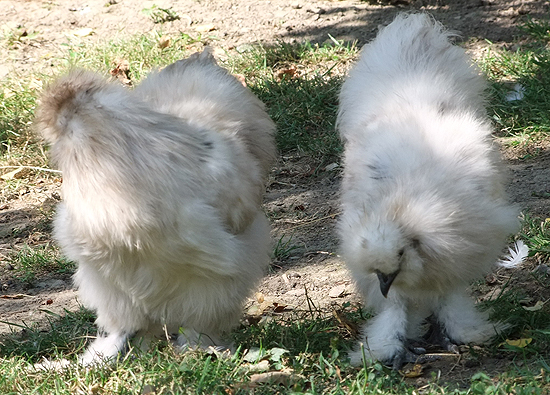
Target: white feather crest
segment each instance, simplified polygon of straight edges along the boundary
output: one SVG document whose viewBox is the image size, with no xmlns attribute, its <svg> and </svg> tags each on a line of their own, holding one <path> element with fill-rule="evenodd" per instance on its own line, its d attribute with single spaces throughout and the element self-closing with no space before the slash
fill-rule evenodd
<svg viewBox="0 0 550 395">
<path fill-rule="evenodd" d="M 529 250 L 528 246 L 521 240 L 519 240 L 514 243 L 513 247 L 509 247 L 509 254 L 505 258 L 498 261 L 497 264 L 498 266 L 506 268 L 514 268 L 519 266 L 525 259 L 528 256 Z"/>
</svg>

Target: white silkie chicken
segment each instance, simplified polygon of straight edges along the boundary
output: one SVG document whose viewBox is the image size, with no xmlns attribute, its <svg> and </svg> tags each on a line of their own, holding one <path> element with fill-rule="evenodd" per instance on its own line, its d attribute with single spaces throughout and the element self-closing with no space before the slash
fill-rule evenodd
<svg viewBox="0 0 550 395">
<path fill-rule="evenodd" d="M 275 127 L 260 101 L 235 78 L 217 64 L 208 50 L 153 73 L 133 91 L 106 81 L 99 75 L 85 71 L 74 71 L 54 82 L 44 92 L 37 114 L 36 126 L 50 145 L 51 158 L 63 173 L 63 199 L 54 222 L 54 235 L 66 256 L 78 263 L 75 281 L 83 304 L 96 312 L 101 335 L 91 343 L 79 361 L 87 365 L 116 357 L 134 335 L 180 334 L 177 343 L 181 346 L 223 346 L 222 336 L 238 323 L 243 302 L 261 278 L 269 262 L 270 230 L 261 206 L 266 177 L 275 156 L 274 137 Z"/>
<path fill-rule="evenodd" d="M 343 213 L 339 226 L 343 254 L 349 269 L 368 305 L 376 310 L 376 316 L 363 327 L 358 349 L 351 354 L 352 363 L 358 363 L 365 359 L 381 360 L 398 368 L 405 362 L 414 361 L 421 350 L 412 348 L 409 339 L 419 338 L 422 321 L 431 316 L 435 324 L 431 339 L 451 350 L 456 350 L 455 343 L 482 343 L 495 334 L 499 326 L 490 323 L 486 314 L 477 310 L 467 292 L 468 284 L 489 271 L 504 247 L 507 237 L 519 228 L 517 210 L 507 202 L 498 151 L 491 138 L 491 126 L 485 112 L 483 93 L 485 82 L 462 49 L 450 43 L 451 34 L 427 14 L 399 14 L 391 24 L 381 30 L 375 40 L 363 48 L 359 59 L 342 87 L 337 125 L 345 146 L 345 166 L 342 195 Z"/>
</svg>

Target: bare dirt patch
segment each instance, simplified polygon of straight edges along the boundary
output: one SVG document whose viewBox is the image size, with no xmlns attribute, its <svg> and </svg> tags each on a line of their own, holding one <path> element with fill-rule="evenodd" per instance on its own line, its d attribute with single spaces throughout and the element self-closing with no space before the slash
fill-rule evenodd
<svg viewBox="0 0 550 395">
<path fill-rule="evenodd" d="M 363 44 L 374 36 L 379 24 L 388 23 L 398 11 L 413 9 L 427 10 L 447 26 L 462 33 L 464 45 L 473 50 L 486 46 L 485 40 L 513 49 L 519 19 L 531 16 L 535 18 L 548 14 L 548 1 L 460 0 L 343 1 L 297 0 L 185 1 L 118 0 L 86 2 L 75 0 L 39 1 L 3 0 L 0 4 L 0 31 L 5 39 L 0 45 L 0 78 L 32 70 L 48 71 L 54 58 L 60 56 L 68 39 L 95 42 L 161 29 L 166 33 L 182 31 L 192 35 L 206 37 L 209 45 L 229 51 L 240 51 L 249 44 L 303 41 L 324 42 L 333 38 Z M 273 223 L 273 240 L 279 249 L 271 270 L 245 308 L 252 314 L 283 305 L 289 310 L 308 310 L 313 305 L 320 309 L 339 309 L 345 302 L 360 303 L 339 255 L 335 227 L 340 209 L 338 199 L 340 172 L 339 166 L 319 168 L 320 164 L 306 157 L 282 157 L 273 171 L 265 199 L 265 209 Z M 44 310 L 62 314 L 64 309 L 76 309 L 78 305 L 76 295 L 67 276 L 47 274 L 31 284 L 21 283 L 11 266 L 9 256 L 26 244 L 42 244 L 50 242 L 48 225 L 53 206 L 59 199 L 60 179 L 31 172 L 25 187 L 12 191 L 6 187 L 0 200 L 0 282 L 2 289 L 0 304 L 0 321 L 18 323 L 46 322 L 48 315 Z M 535 153 L 501 145 L 510 173 L 509 191 L 513 202 L 539 216 L 548 216 L 550 204 L 550 154 L 547 142 L 541 142 Z M 435 363 L 432 370 L 443 371 L 442 377 L 468 377 L 481 365 L 487 370 L 502 370 L 508 363 L 487 358 L 477 362 L 467 362 L 469 358 L 453 359 Z M 142 11 L 155 6 L 174 9 L 180 19 L 158 25 Z M 540 263 L 530 261 L 524 270 L 526 274 Z M 0 322 L 0 334 L 10 330 L 8 325 Z M 491 287 L 501 286 L 505 279 L 498 277 Z"/>
</svg>

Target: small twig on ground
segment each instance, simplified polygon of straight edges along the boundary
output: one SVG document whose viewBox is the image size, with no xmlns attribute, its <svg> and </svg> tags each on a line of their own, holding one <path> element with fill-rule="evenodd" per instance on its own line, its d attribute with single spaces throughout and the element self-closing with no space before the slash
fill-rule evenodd
<svg viewBox="0 0 550 395">
<path fill-rule="evenodd" d="M 0 169 L 17 168 L 27 169 L 34 170 L 50 172 L 57 173 L 63 173 L 59 170 L 51 169 L 39 167 L 31 166 L 13 165 L 9 165 L 11 166 L 0 166 Z"/>
<path fill-rule="evenodd" d="M 458 366 L 461 360 L 461 354 L 458 354 L 458 359 L 454 365 L 453 363 L 453 365 L 446 374 L 448 375 L 450 373 Z"/>
<path fill-rule="evenodd" d="M 341 212 L 337 212 L 339 213 L 330 214 L 330 215 L 312 220 L 305 221 L 301 223 L 290 228 L 286 229 L 286 231 L 292 230 L 305 226 L 310 225 L 323 220 L 327 219 L 331 219 L 341 214 Z M 291 222 L 289 221 L 284 221 L 287 222 Z M 290 223 L 294 223 L 296 222 L 292 222 Z"/>
</svg>

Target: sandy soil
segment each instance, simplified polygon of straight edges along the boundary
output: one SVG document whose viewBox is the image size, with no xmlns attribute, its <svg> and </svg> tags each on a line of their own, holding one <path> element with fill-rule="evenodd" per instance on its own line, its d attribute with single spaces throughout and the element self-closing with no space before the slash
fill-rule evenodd
<svg viewBox="0 0 550 395">
<path fill-rule="evenodd" d="M 95 42 L 121 36 L 144 33 L 160 28 L 142 11 L 155 5 L 175 10 L 181 19 L 163 24 L 162 30 L 167 33 L 181 31 L 208 36 L 209 45 L 229 51 L 240 51 L 244 46 L 259 42 L 264 43 L 305 41 L 324 42 L 332 37 L 338 40 L 357 41 L 360 46 L 373 37 L 379 24 L 388 23 L 398 11 L 412 9 L 427 10 L 449 27 L 462 33 L 463 44 L 474 53 L 487 45 L 485 39 L 505 48 L 514 48 L 518 21 L 528 16 L 537 17 L 548 14 L 550 4 L 542 0 L 507 1 L 501 0 L 408 0 L 369 1 L 273 0 L 269 1 L 249 0 L 236 1 L 216 0 L 151 1 L 145 0 L 78 1 L 2 0 L 0 4 L 0 33 L 7 37 L 11 34 L 33 36 L 33 40 L 22 40 L 16 45 L 0 44 L 0 79 L 12 73 L 22 73 L 32 70 L 47 70 L 69 38 Z M 274 241 L 281 240 L 293 248 L 286 257 L 274 261 L 271 271 L 246 307 L 249 315 L 268 313 L 283 305 L 288 310 L 308 310 L 308 300 L 320 309 L 339 309 L 345 302 L 358 303 L 359 299 L 338 255 L 338 245 L 334 230 L 339 211 L 338 194 L 340 179 L 339 168 L 312 172 L 318 164 L 306 157 L 285 157 L 280 159 L 272 174 L 265 200 L 265 208 L 272 221 Z M 52 208 L 59 199 L 60 179 L 52 176 L 37 179 L 33 186 L 15 192 L 4 189 L 0 198 L 0 278 L 2 289 L 0 304 L 0 335 L 10 330 L 6 322 L 20 323 L 44 322 L 49 315 L 44 310 L 59 313 L 79 306 L 68 276 L 46 276 L 37 280 L 32 286 L 25 286 L 15 278 L 7 257 L 24 244 L 49 242 L 49 220 Z M 550 208 L 550 156 L 547 143 L 541 141 L 539 153 L 532 159 L 524 159 L 526 153 L 520 148 L 502 148 L 511 176 L 509 190 L 512 200 L 539 216 L 547 216 Z M 452 357 L 434 366 L 442 372 L 442 377 L 466 378 L 478 367 Z M 483 361 L 485 370 L 498 369 L 507 364 L 505 360 L 487 360 Z M 508 277 L 497 275 L 492 278 L 494 287 L 501 285 Z M 530 262 L 525 274 L 538 263 Z"/>
</svg>

